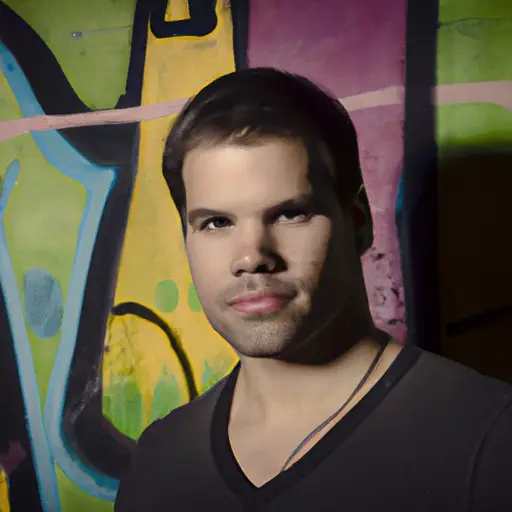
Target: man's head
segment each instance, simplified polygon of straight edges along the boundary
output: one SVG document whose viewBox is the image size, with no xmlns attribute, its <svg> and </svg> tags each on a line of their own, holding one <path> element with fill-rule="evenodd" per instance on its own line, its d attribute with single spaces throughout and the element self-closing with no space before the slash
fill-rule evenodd
<svg viewBox="0 0 512 512">
<path fill-rule="evenodd" d="M 205 313 L 211 324 L 242 356 L 284 358 L 290 357 L 344 311 L 351 317 L 351 302 L 365 293 L 361 277 L 360 259 L 371 223 L 366 222 L 366 236 L 362 236 L 361 216 L 370 219 L 364 194 L 358 198 L 362 184 L 356 134 L 348 114 L 338 101 L 304 78 L 266 68 L 258 68 L 223 76 L 206 87 L 195 96 L 177 118 L 166 143 L 163 162 L 164 175 L 182 220 L 187 253 L 194 282 Z"/>
</svg>

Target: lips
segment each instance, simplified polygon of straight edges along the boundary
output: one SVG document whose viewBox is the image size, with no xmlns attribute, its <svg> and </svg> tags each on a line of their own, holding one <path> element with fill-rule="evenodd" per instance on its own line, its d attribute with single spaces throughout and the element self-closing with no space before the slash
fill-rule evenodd
<svg viewBox="0 0 512 512">
<path fill-rule="evenodd" d="M 270 292 L 263 293 L 248 294 L 235 300 L 232 305 L 235 310 L 240 313 L 249 315 L 254 314 L 267 314 L 276 312 L 283 307 L 290 297 Z"/>
</svg>

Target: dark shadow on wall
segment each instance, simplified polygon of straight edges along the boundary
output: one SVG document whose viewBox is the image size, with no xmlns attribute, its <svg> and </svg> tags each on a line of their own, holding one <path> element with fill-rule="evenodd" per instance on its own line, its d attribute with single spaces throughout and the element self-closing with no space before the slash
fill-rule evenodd
<svg viewBox="0 0 512 512">
<path fill-rule="evenodd" d="M 407 342 L 436 353 L 440 352 L 439 333 L 439 317 L 437 251 L 437 181 L 436 162 L 437 152 L 435 136 L 435 107 L 432 101 L 432 92 L 436 84 L 436 72 L 438 3 L 433 1 L 409 0 L 407 6 L 404 145 L 404 165 L 402 177 L 402 210 L 397 222 L 401 252 L 407 327 Z"/>
<path fill-rule="evenodd" d="M 12 336 L 7 315 L 2 291 L 0 295 L 0 445 L 0 463 L 8 476 L 10 505 L 13 512 L 22 511 L 36 512 L 41 510 L 40 495 L 33 461 L 31 444 L 25 420 L 25 409 L 14 348 L 12 341 Z"/>
<path fill-rule="evenodd" d="M 436 107 L 433 100 L 437 79 L 437 33 L 439 8 L 438 3 L 421 0 L 407 0 L 407 20 L 404 143 L 404 166 L 402 180 L 402 210 L 397 219 L 402 258 L 408 335 L 407 342 L 458 361 L 483 373 L 512 382 L 512 284 L 511 243 L 508 235 L 512 218 L 510 195 L 512 188 L 512 144 L 508 141 L 495 141 L 484 147 L 467 146 L 438 152 L 436 144 Z"/>
<path fill-rule="evenodd" d="M 139 149 L 138 143 L 140 135 L 137 129 L 132 140 L 131 153 L 118 155 L 117 160 L 130 162 L 119 166 L 116 183 L 105 205 L 89 269 L 74 353 L 66 390 L 65 408 L 62 420 L 62 429 L 69 447 L 86 464 L 95 470 L 114 478 L 119 478 L 129 463 L 130 458 L 135 442 L 114 428 L 103 415 L 102 408 L 101 363 L 109 313 L 114 305 L 115 289 L 134 183 L 137 172 Z M 79 128 L 85 132 L 89 128 Z"/>
<path fill-rule="evenodd" d="M 481 147 L 468 146 L 440 151 L 438 166 L 439 172 L 439 250 L 440 296 L 443 324 L 441 353 L 488 375 L 512 382 L 512 243 L 510 239 L 512 219 L 512 144 L 506 145 L 501 141 Z"/>
</svg>

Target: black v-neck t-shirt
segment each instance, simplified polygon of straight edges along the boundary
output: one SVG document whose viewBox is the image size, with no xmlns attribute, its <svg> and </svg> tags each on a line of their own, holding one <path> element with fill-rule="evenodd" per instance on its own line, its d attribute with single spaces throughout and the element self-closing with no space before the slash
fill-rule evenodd
<svg viewBox="0 0 512 512">
<path fill-rule="evenodd" d="M 203 395 L 150 426 L 140 439 L 129 471 L 121 483 L 114 512 L 256 511 L 267 512 L 401 511 L 498 512 L 512 511 L 512 386 L 481 375 L 463 366 L 412 347 L 405 347 L 382 378 L 356 406 L 352 409 L 296 463 L 258 489 L 247 479 L 234 457 L 228 438 L 229 413 L 239 367 Z"/>
</svg>

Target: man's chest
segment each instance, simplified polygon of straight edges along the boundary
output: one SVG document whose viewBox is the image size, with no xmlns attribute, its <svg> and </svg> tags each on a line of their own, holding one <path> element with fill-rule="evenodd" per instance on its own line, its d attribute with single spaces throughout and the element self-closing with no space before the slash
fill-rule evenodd
<svg viewBox="0 0 512 512">
<path fill-rule="evenodd" d="M 450 477 L 446 467 L 447 462 L 440 460 L 437 468 L 428 461 L 398 452 L 395 461 L 390 459 L 378 461 L 374 453 L 361 451 L 358 457 L 349 456 L 341 457 L 336 454 L 324 461 L 310 460 L 309 467 L 298 464 L 271 479 L 259 488 L 253 485 L 244 475 L 242 471 L 231 465 L 232 460 L 214 461 L 213 457 L 176 466 L 170 462 L 164 471 L 155 471 L 153 483 L 145 490 L 140 510 L 184 512 L 194 510 L 244 511 L 279 512 L 309 510 L 332 512 L 343 509 L 355 512 L 373 510 L 405 510 L 426 511 L 437 510 L 464 511 L 467 503 L 465 488 Z"/>
</svg>

